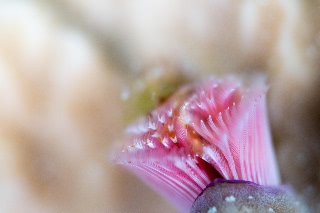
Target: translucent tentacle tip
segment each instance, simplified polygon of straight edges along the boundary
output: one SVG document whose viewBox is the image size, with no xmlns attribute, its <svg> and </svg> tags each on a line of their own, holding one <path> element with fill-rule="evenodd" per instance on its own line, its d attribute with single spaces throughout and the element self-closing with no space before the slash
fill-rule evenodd
<svg viewBox="0 0 320 213">
<path fill-rule="evenodd" d="M 299 212 L 303 213 L 308 212 L 307 208 L 301 203 L 299 199 L 294 193 L 289 186 L 283 186 L 273 187 L 260 185 L 247 181 L 229 181 L 220 179 L 216 179 L 213 183 L 208 186 L 198 197 L 193 204 L 191 211 L 191 213 L 209 213 L 222 212 L 229 213 L 238 212 L 247 213 L 251 212 L 268 213 L 278 212 L 277 213 Z"/>
</svg>

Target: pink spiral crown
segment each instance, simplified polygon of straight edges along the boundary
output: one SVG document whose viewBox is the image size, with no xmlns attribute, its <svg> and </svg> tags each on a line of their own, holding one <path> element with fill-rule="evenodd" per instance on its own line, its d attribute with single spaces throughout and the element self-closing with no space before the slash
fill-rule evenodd
<svg viewBox="0 0 320 213">
<path fill-rule="evenodd" d="M 193 84 L 182 87 L 164 103 L 150 113 L 148 117 L 143 118 L 130 126 L 126 132 L 126 142 L 123 148 L 116 156 L 116 163 L 120 164 L 137 175 L 168 199 L 182 212 L 188 212 L 197 196 L 216 178 L 222 178 L 228 180 L 241 180 L 250 181 L 262 185 L 278 185 L 280 180 L 273 150 L 266 110 L 266 104 L 265 95 L 267 90 L 264 82 L 260 78 L 254 79 L 247 87 L 242 81 L 232 76 L 224 79 L 217 79 L 213 78 Z"/>
</svg>

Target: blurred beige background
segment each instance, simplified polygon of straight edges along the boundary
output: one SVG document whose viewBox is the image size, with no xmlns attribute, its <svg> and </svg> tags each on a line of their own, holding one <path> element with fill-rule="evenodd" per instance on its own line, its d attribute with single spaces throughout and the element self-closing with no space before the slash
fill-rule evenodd
<svg viewBox="0 0 320 213">
<path fill-rule="evenodd" d="M 297 191 L 306 198 L 311 208 L 320 210 L 320 145 L 319 136 L 320 103 L 319 99 L 320 89 L 319 57 L 320 39 L 320 1 L 259 0 L 206 0 L 201 2 L 194 0 L 139 0 L 133 1 L 107 0 L 0 1 L 0 212 L 176 212 L 172 206 L 135 177 L 112 164 L 110 156 L 116 144 L 121 142 L 122 129 L 127 125 L 124 113 L 135 114 L 136 107 L 124 100 L 135 88 L 135 82 L 145 83 L 145 74 L 162 70 L 165 76 L 174 73 L 200 78 L 208 75 L 265 73 L 269 84 L 269 115 L 283 182 L 292 184 Z"/>
</svg>

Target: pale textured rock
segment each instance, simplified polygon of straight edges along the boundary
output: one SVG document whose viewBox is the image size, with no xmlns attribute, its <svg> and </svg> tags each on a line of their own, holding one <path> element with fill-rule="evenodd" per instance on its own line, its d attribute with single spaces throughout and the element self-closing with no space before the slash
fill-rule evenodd
<svg viewBox="0 0 320 213">
<path fill-rule="evenodd" d="M 112 183 L 113 169 L 106 159 L 107 149 L 114 137 L 116 130 L 120 127 L 119 117 L 114 108 L 118 107 L 117 80 L 112 69 L 105 59 L 101 58 L 93 43 L 79 31 L 63 25 L 59 22 L 52 11 L 28 2 L 12 2 L 1 5 L 0 27 L 1 31 L 0 42 L 1 79 L 0 88 L 0 122 L 1 170 L 0 184 L 2 189 L 0 195 L 1 211 L 8 212 L 114 212 L 116 206 L 112 204 L 115 197 L 110 195 L 115 189 Z"/>
</svg>

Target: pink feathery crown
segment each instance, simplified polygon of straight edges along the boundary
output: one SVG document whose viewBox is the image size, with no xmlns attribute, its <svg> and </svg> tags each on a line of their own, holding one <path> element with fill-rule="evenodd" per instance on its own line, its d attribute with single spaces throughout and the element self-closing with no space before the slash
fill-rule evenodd
<svg viewBox="0 0 320 213">
<path fill-rule="evenodd" d="M 233 76 L 222 79 L 213 78 L 185 86 L 180 89 L 146 117 L 129 126 L 126 132 L 125 144 L 121 151 L 116 155 L 116 163 L 120 164 L 137 175 L 168 199 L 182 212 L 188 212 L 197 196 L 216 178 L 222 178 L 228 180 L 241 180 L 250 181 L 262 185 L 278 185 L 280 180 L 273 150 L 266 110 L 266 87 L 264 82 L 259 78 L 254 79 L 249 85 Z"/>
</svg>

